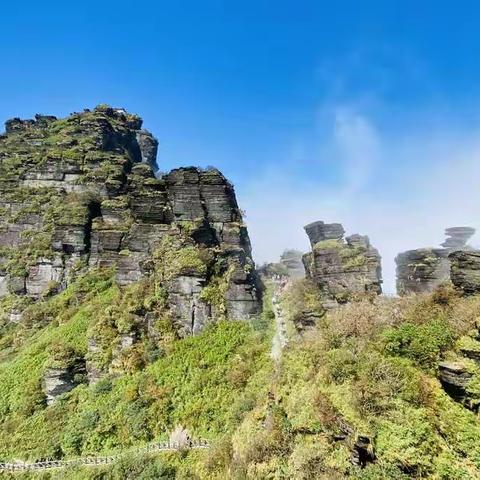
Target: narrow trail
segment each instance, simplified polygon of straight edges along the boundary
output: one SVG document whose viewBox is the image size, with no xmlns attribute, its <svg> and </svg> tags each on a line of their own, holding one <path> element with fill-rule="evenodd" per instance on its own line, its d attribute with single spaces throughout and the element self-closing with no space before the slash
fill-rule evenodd
<svg viewBox="0 0 480 480">
<path fill-rule="evenodd" d="M 272 339 L 272 344 L 270 356 L 278 365 L 280 361 L 283 349 L 288 342 L 287 336 L 286 325 L 284 314 L 280 301 L 282 293 L 289 286 L 289 279 L 282 277 L 275 277 L 273 280 L 274 289 L 272 297 L 272 308 L 275 318 L 275 333 Z"/>
<path fill-rule="evenodd" d="M 209 443 L 205 440 L 190 441 L 187 445 L 176 442 L 165 442 L 153 443 L 143 447 L 129 449 L 109 456 L 87 457 L 83 457 L 67 460 L 48 460 L 29 463 L 25 462 L 0 463 L 0 471 L 33 471 L 63 468 L 74 466 L 97 466 L 110 464 L 114 463 L 124 456 L 131 454 L 146 454 L 164 451 L 172 451 L 188 449 L 205 449 L 210 447 Z"/>
</svg>

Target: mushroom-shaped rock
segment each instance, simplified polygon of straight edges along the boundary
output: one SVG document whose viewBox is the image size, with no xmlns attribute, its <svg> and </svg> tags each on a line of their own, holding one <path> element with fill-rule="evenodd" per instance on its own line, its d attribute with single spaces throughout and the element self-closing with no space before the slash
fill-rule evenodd
<svg viewBox="0 0 480 480">
<path fill-rule="evenodd" d="M 305 229 L 312 244 L 312 252 L 303 256 L 303 260 L 307 278 L 311 278 L 321 289 L 325 297 L 325 305 L 329 307 L 333 304 L 342 303 L 349 300 L 354 295 L 368 293 L 381 294 L 381 258 L 377 250 L 371 245 L 368 237 L 356 234 L 343 239 L 344 230 L 341 224 L 327 224 L 320 221 L 307 225 Z"/>
<path fill-rule="evenodd" d="M 339 223 L 331 223 L 329 224 L 322 221 L 316 221 L 305 226 L 304 228 L 306 232 L 312 246 L 321 241 L 328 240 L 341 240 L 345 232 L 343 226 Z"/>
</svg>

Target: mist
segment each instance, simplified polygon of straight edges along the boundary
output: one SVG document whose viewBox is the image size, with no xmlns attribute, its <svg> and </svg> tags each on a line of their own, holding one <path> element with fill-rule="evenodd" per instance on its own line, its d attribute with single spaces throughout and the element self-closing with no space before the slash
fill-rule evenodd
<svg viewBox="0 0 480 480">
<path fill-rule="evenodd" d="M 387 293 L 395 293 L 395 256 L 405 250 L 439 245 L 444 239 L 444 228 L 452 226 L 471 226 L 480 231 L 480 125 L 456 126 L 448 122 L 426 121 L 423 128 L 419 128 L 418 123 L 411 122 L 412 128 L 390 128 L 352 107 L 336 106 L 321 114 L 322 121 L 316 128 L 310 140 L 303 143 L 296 138 L 289 155 L 272 165 L 265 166 L 254 179 L 239 189 L 240 203 L 245 209 L 255 260 L 258 264 L 277 260 L 285 248 L 296 248 L 303 251 L 309 251 L 309 243 L 302 226 L 313 221 L 341 222 L 348 234 L 357 233 L 366 234 L 382 256 L 383 290 Z M 478 232 L 470 243 L 475 246 L 480 245 Z"/>
</svg>

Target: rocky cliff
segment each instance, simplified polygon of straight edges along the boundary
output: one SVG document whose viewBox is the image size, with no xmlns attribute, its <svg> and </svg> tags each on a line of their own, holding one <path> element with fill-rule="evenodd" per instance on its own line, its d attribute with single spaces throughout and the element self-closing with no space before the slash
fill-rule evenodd
<svg viewBox="0 0 480 480">
<path fill-rule="evenodd" d="M 219 318 L 245 320 L 259 310 L 258 291 L 247 231 L 237 204 L 233 187 L 217 169 L 201 170 L 193 167 L 176 169 L 159 177 L 155 176 L 158 141 L 142 127 L 142 119 L 121 109 L 99 106 L 93 110 L 75 113 L 64 119 L 38 115 L 32 120 L 13 119 L 6 122 L 6 131 L 0 138 L 0 298 L 7 295 L 36 299 L 61 291 L 80 273 L 96 267 L 115 269 L 117 283 L 122 286 L 147 278 L 162 285 L 168 305 L 178 332 L 182 335 L 198 332 L 206 324 Z M 20 321 L 21 315 L 20 302 L 13 303 L 11 320 Z"/>
<path fill-rule="evenodd" d="M 381 271 L 380 256 L 378 252 L 371 244 L 367 236 L 362 236 L 357 234 L 349 236 L 344 239 L 344 230 L 342 225 L 337 223 L 329 224 L 319 221 L 306 226 L 305 230 L 310 240 L 313 251 L 302 256 L 307 277 L 312 279 L 320 288 L 328 299 L 332 300 L 334 304 L 347 301 L 352 295 L 367 293 L 381 294 Z"/>
<path fill-rule="evenodd" d="M 398 255 L 395 260 L 397 265 L 397 291 L 400 296 L 412 293 L 427 293 L 431 292 L 440 285 L 451 280 L 460 287 L 471 279 L 473 275 L 468 275 L 466 271 L 467 263 L 464 258 L 472 249 L 466 244 L 476 231 L 470 227 L 453 227 L 445 229 L 446 239 L 442 244 L 442 248 L 424 248 L 406 251 Z M 466 291 L 472 288 L 465 285 Z"/>
<path fill-rule="evenodd" d="M 480 250 L 462 250 L 451 253 L 449 257 L 451 265 L 450 274 L 450 278 L 454 286 L 466 294 L 474 294 L 480 292 Z"/>
</svg>

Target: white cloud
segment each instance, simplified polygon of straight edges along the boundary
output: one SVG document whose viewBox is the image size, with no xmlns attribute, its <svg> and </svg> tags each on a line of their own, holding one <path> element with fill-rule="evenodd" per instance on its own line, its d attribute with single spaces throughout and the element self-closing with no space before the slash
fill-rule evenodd
<svg viewBox="0 0 480 480">
<path fill-rule="evenodd" d="M 381 146 L 378 133 L 372 124 L 363 116 L 343 107 L 337 108 L 334 114 L 334 142 L 339 159 L 343 165 L 344 181 L 343 188 L 347 194 L 353 195 L 367 185 L 371 178 L 376 165 L 379 160 Z"/>
<path fill-rule="evenodd" d="M 438 128 L 434 130 L 390 132 L 380 131 L 367 115 L 342 107 L 333 110 L 326 129 L 332 133 L 325 141 L 314 160 L 297 168 L 305 171 L 303 177 L 289 175 L 290 159 L 258 174 L 257 178 L 238 192 L 240 203 L 248 212 L 247 220 L 256 262 L 275 261 L 284 249 L 291 247 L 308 250 L 308 240 L 303 230 L 305 224 L 317 220 L 342 222 L 348 233 L 366 233 L 383 256 L 384 291 L 394 292 L 395 275 L 394 256 L 405 249 L 439 245 L 443 240 L 443 230 L 448 226 L 469 225 L 480 229 L 480 137 L 474 127 L 461 134 L 453 134 L 452 129 Z M 341 173 L 337 179 L 310 178 L 309 172 L 323 163 L 337 166 Z"/>
</svg>

